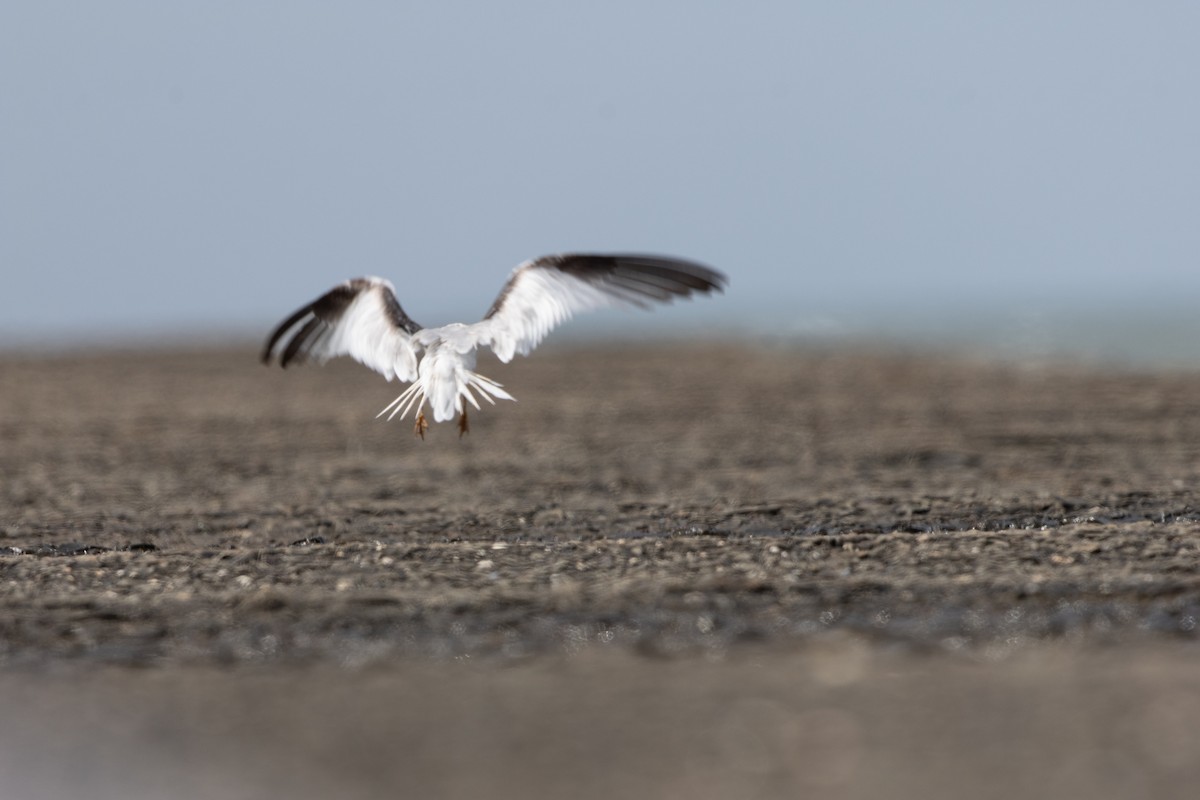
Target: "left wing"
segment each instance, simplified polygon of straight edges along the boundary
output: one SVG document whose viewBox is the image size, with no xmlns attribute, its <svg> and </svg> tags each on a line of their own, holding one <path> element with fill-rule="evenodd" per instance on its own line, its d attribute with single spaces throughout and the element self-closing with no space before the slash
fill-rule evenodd
<svg viewBox="0 0 1200 800">
<path fill-rule="evenodd" d="M 321 363 L 336 356 L 347 355 L 390 379 L 397 377 L 402 381 L 414 381 L 417 376 L 417 346 L 412 336 L 422 328 L 403 311 L 395 296 L 392 284 L 384 279 L 370 277 L 348 280 L 286 318 L 271 334 L 262 353 L 262 361 L 268 364 L 275 355 L 283 367 L 311 359 Z M 288 331 L 295 331 L 284 345 L 283 340 Z"/>
<path fill-rule="evenodd" d="M 670 257 L 635 254 L 555 254 L 541 257 L 521 264 L 514 270 L 482 322 L 469 326 L 478 344 L 490 346 L 501 362 L 509 362 L 515 354 L 528 355 L 551 330 L 577 313 L 612 306 L 647 308 L 654 303 L 667 303 L 678 297 L 723 290 L 727 280 L 723 274 L 699 263 Z"/>
</svg>

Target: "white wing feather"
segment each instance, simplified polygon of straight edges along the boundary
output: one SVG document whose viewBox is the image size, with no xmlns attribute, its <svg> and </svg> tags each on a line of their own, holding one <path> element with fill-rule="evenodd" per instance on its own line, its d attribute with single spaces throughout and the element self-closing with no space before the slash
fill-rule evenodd
<svg viewBox="0 0 1200 800">
<path fill-rule="evenodd" d="M 517 354 L 527 355 L 556 327 L 579 313 L 614 306 L 638 307 L 644 304 L 620 291 L 585 281 L 562 272 L 547 269 L 534 268 L 517 272 L 501 308 L 490 318 L 470 326 L 476 334 L 481 345 L 489 346 L 501 361 L 507 363 Z"/>
<path fill-rule="evenodd" d="M 342 355 L 347 355 L 390 380 L 395 377 L 404 382 L 412 381 L 417 376 L 417 354 L 410 335 L 395 327 L 390 320 L 381 296 L 382 291 L 393 291 L 389 282 L 362 293 L 350 304 L 339 321 L 331 327 L 329 334 L 320 341 L 320 352 L 314 348 L 313 355 L 322 361 Z"/>
</svg>

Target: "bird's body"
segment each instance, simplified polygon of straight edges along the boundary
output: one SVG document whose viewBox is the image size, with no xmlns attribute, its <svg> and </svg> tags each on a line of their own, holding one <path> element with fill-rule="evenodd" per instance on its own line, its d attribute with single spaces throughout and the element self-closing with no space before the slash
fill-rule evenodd
<svg viewBox="0 0 1200 800">
<path fill-rule="evenodd" d="M 423 436 L 427 425 L 422 409 L 428 402 L 435 422 L 449 421 L 459 414 L 459 433 L 467 432 L 466 404 L 479 409 L 478 396 L 494 405 L 495 399 L 514 400 L 497 382 L 474 372 L 477 348 L 488 347 L 505 364 L 517 354 L 527 355 L 553 328 L 576 313 L 606 306 L 647 307 L 652 303 L 723 289 L 726 279 L 721 273 L 696 263 L 666 256 L 567 254 L 540 257 L 517 266 L 482 321 L 470 324 L 456 323 L 425 329 L 406 315 L 390 282 L 376 277 L 358 278 L 344 282 L 284 320 L 269 337 L 263 353 L 264 364 L 277 357 L 283 367 L 310 359 L 320 362 L 346 354 L 390 379 L 412 384 L 379 414 L 406 416 L 411 409 L 416 411 L 415 431 Z"/>
</svg>

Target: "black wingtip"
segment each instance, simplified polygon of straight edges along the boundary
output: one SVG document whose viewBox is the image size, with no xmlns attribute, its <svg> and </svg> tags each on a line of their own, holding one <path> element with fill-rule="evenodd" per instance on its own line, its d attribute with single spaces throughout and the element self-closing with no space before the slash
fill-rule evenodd
<svg viewBox="0 0 1200 800">
<path fill-rule="evenodd" d="M 270 335 L 264 347 L 261 357 L 261 363 L 270 366 L 276 345 L 289 330 L 312 310 L 314 304 L 309 304 L 297 310 L 277 326 Z M 286 367 L 285 359 L 280 357 L 280 366 Z"/>
</svg>

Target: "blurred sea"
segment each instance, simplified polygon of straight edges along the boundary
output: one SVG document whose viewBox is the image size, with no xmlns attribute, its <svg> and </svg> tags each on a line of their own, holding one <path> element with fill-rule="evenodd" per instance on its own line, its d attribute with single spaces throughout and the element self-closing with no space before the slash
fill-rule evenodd
<svg viewBox="0 0 1200 800">
<path fill-rule="evenodd" d="M 950 305 L 938 309 L 874 308 L 852 311 L 801 310 L 794 314 L 722 314 L 720 310 L 685 304 L 648 315 L 598 315 L 577 320 L 554 334 L 553 343 L 606 338 L 637 340 L 649 335 L 665 338 L 728 337 L 785 346 L 893 348 L 908 351 L 954 354 L 1030 362 L 1069 362 L 1132 368 L 1200 368 L 1200 313 L 1179 303 L 1157 308 L 1144 304 L 1115 305 L 1064 305 L 1061 309 Z"/>
<path fill-rule="evenodd" d="M 1039 361 L 1069 361 L 1137 367 L 1200 368 L 1200 316 L 1193 309 L 1132 307 L 1069 307 L 1056 311 L 1041 309 L 951 309 L 939 314 L 842 314 L 795 322 L 785 336 L 798 339 L 890 344 L 918 350 L 961 352 L 1009 359 Z"/>
<path fill-rule="evenodd" d="M 658 308 L 652 313 L 610 311 L 578 317 L 554 332 L 541 347 L 570 346 L 600 342 L 627 343 L 651 338 L 662 341 L 702 339 L 751 341 L 773 346 L 879 348 L 1033 362 L 1067 362 L 1131 368 L 1200 369 L 1200 312 L 1179 302 L 1153 308 L 1147 303 L 1092 305 L 1064 303 L 1061 308 L 950 304 L 940 308 L 895 306 L 832 311 L 809 308 L 786 313 L 773 309 L 761 314 L 748 313 L 744 306 L 728 306 L 706 300 Z M 274 317 L 250 322 L 242 319 L 224 325 L 185 320 L 171 327 L 132 324 L 118 329 L 90 330 L 81 328 L 21 333 L 0 328 L 0 352 L 34 354 L 99 349 L 160 349 L 259 344 L 277 321 Z M 421 319 L 427 325 L 443 324 L 448 319 Z"/>
</svg>

